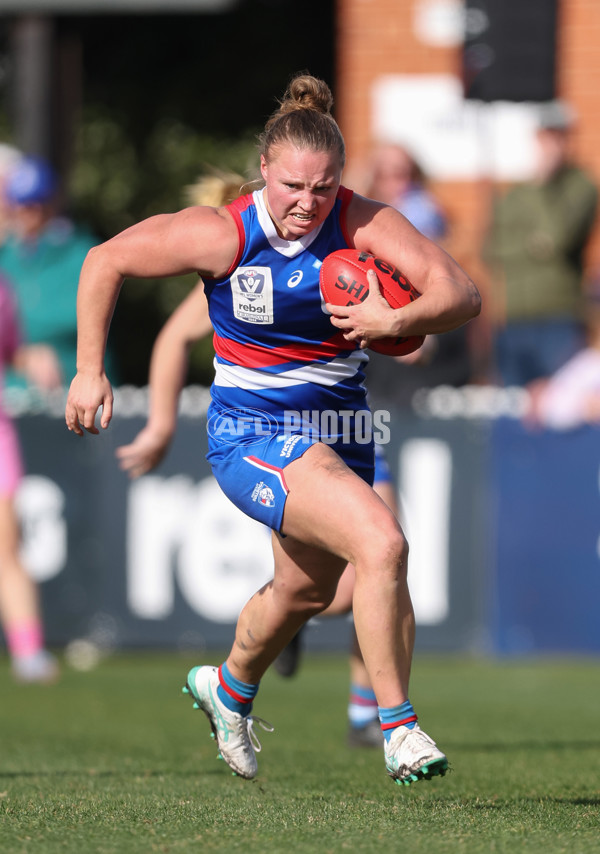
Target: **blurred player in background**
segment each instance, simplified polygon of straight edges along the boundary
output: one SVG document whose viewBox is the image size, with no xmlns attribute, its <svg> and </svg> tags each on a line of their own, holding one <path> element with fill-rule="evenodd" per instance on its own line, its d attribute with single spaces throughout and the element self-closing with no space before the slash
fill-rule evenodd
<svg viewBox="0 0 600 854">
<path fill-rule="evenodd" d="M 20 556 L 20 531 L 15 505 L 15 496 L 24 473 L 16 427 L 0 403 L 0 617 L 11 662 L 12 673 L 18 681 L 29 683 L 51 682 L 58 677 L 58 666 L 54 657 L 44 649 L 42 618 L 37 587 L 25 569 Z M 10 365 L 26 374 L 33 383 L 39 384 L 39 378 L 34 371 L 38 360 L 29 359 L 28 348 L 21 345 L 14 296 L 5 281 L 0 278 L 0 389 L 2 385 L 4 367 Z"/>
<path fill-rule="evenodd" d="M 331 112 L 333 101 L 328 85 L 308 75 L 295 76 L 261 137 L 261 171 L 266 187 L 224 208 L 197 207 L 143 221 L 90 251 L 82 268 L 78 296 L 78 372 L 71 385 L 65 415 L 68 428 L 78 434 L 99 432 L 94 419 L 102 406 L 101 426 L 106 429 L 112 417 L 113 391 L 104 370 L 105 342 L 120 288 L 125 277 L 162 277 L 198 272 L 204 280 L 215 337 L 216 371 L 209 414 L 209 461 L 223 492 L 248 515 L 273 529 L 274 577 L 247 602 L 238 619 L 234 645 L 221 667 L 199 666 L 189 671 L 186 688 L 209 719 L 223 759 L 239 775 L 250 780 L 257 774 L 252 708 L 263 674 L 302 625 L 330 604 L 348 561 L 355 566 L 353 613 L 360 646 L 377 699 L 384 742 L 385 768 L 402 785 L 445 773 L 449 761 L 419 725 L 408 692 L 414 640 L 414 614 L 407 584 L 408 545 L 397 519 L 372 488 L 374 461 L 373 441 L 360 442 L 355 431 L 311 433 L 300 426 L 291 433 L 286 413 L 316 410 L 320 414 L 348 412 L 357 419 L 368 410 L 364 385 L 365 349 L 376 338 L 437 333 L 462 325 L 480 313 L 480 297 L 473 283 L 452 258 L 418 232 L 399 212 L 341 187 L 346 145 Z M 349 247 L 369 252 L 400 266 L 422 295 L 402 309 L 392 310 L 380 292 L 376 274 L 369 272 L 369 294 L 361 306 L 322 306 L 318 267 L 330 252 Z M 259 410 L 260 429 L 248 434 L 249 414 Z"/>
</svg>

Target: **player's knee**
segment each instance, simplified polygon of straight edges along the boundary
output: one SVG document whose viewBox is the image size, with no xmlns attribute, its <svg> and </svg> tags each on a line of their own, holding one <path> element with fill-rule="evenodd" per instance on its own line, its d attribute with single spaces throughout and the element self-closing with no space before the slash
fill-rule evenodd
<svg viewBox="0 0 600 854">
<path fill-rule="evenodd" d="M 391 526 L 386 530 L 382 530 L 370 544 L 363 557 L 356 569 L 357 573 L 373 575 L 380 580 L 387 578 L 393 581 L 405 581 L 407 576 L 409 545 L 401 530 L 398 526 Z"/>
</svg>

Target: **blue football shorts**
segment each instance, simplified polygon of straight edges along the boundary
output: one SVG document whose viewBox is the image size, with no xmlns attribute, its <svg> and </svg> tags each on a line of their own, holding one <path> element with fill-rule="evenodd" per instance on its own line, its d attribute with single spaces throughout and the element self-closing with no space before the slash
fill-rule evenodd
<svg viewBox="0 0 600 854">
<path fill-rule="evenodd" d="M 285 477 L 285 469 L 290 463 L 299 458 L 320 439 L 301 433 L 286 433 L 271 426 L 268 434 L 259 438 L 246 436 L 214 436 L 211 432 L 209 418 L 209 450 L 207 457 L 219 486 L 232 503 L 249 516 L 280 533 L 286 499 L 289 492 Z M 372 442 L 365 444 L 342 442 L 329 444 L 355 473 L 372 486 L 374 473 L 374 447 Z"/>
</svg>

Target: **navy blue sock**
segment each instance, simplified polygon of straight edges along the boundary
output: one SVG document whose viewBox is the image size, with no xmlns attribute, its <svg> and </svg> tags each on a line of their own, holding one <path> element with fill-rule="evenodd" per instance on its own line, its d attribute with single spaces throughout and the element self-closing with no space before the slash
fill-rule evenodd
<svg viewBox="0 0 600 854">
<path fill-rule="evenodd" d="M 382 730 L 385 740 L 389 741 L 394 730 L 400 726 L 405 726 L 410 729 L 414 728 L 417 721 L 417 716 L 410 701 L 406 700 L 405 702 L 397 706 L 391 707 L 379 707 L 378 710 Z"/>
<path fill-rule="evenodd" d="M 245 683 L 233 676 L 227 666 L 225 661 L 218 670 L 220 684 L 217 689 L 217 696 L 226 707 L 231 710 L 240 714 L 245 717 L 249 714 L 252 708 L 252 702 L 257 693 L 259 688 L 259 684 L 253 684 Z"/>
</svg>

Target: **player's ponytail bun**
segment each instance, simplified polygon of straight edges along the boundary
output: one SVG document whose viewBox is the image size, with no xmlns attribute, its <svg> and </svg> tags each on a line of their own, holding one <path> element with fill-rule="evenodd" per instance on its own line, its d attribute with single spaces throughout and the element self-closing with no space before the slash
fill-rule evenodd
<svg viewBox="0 0 600 854">
<path fill-rule="evenodd" d="M 280 104 L 280 107 L 275 116 L 288 113 L 298 109 L 310 109 L 320 113 L 330 115 L 333 104 L 333 97 L 328 85 L 323 81 L 306 74 L 298 74 L 291 81 Z"/>
<path fill-rule="evenodd" d="M 283 144 L 292 144 L 301 149 L 308 149 L 316 151 L 338 151 L 341 167 L 345 162 L 345 144 L 340 130 L 331 113 L 333 97 L 329 87 L 325 82 L 307 74 L 298 74 L 290 82 L 278 110 L 274 112 L 267 122 L 263 133 L 260 137 L 260 152 L 268 162 L 274 147 Z"/>
</svg>

